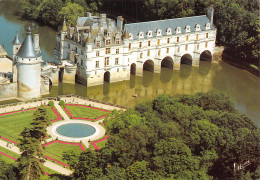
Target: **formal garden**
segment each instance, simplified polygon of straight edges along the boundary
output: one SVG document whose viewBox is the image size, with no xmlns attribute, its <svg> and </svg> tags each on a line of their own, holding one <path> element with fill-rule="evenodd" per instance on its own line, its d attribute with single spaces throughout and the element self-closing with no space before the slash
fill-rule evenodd
<svg viewBox="0 0 260 180">
<path fill-rule="evenodd" d="M 30 108 L 7 112 L 0 114 L 0 135 L 1 139 L 5 141 L 7 145 L 14 145 L 20 147 L 21 140 L 19 139 L 23 138 L 21 134 L 27 126 L 29 129 L 32 125 L 34 116 L 37 110 L 37 107 L 30 107 Z M 54 163 L 67 169 L 73 169 L 73 163 L 71 163 L 71 157 L 75 157 L 77 160 L 81 153 L 88 148 L 81 142 L 76 143 L 74 142 L 66 142 L 58 140 L 52 140 L 50 135 L 45 136 L 45 141 L 46 141 L 43 145 L 45 159 Z M 71 120 L 78 119 L 83 120 L 96 121 L 105 118 L 111 111 L 95 107 L 77 104 L 66 104 L 60 103 L 62 109 L 68 116 Z M 53 101 L 49 101 L 48 105 L 45 106 L 46 110 L 46 115 L 50 121 L 51 124 L 57 121 L 60 121 L 64 119 L 59 111 L 55 106 Z M 12 151 L 3 147 L 0 147 L 0 161 L 4 161 L 8 164 L 12 164 L 21 156 Z M 91 149 L 99 150 L 102 149 L 105 145 L 109 136 L 106 136 L 92 142 L 89 141 L 89 145 Z M 42 167 L 46 175 L 54 174 L 58 174 L 58 173 L 46 167 Z M 104 124 L 100 125 L 105 128 Z"/>
</svg>

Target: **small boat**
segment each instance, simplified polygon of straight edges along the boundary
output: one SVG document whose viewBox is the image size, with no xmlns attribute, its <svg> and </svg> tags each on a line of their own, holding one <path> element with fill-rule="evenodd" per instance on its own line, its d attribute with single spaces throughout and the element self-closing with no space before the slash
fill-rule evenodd
<svg viewBox="0 0 260 180">
<path fill-rule="evenodd" d="M 132 97 L 137 97 L 137 94 L 132 94 Z"/>
</svg>

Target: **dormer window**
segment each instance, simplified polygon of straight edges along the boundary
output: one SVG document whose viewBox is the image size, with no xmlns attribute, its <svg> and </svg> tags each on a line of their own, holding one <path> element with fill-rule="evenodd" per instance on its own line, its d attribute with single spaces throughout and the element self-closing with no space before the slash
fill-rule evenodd
<svg viewBox="0 0 260 180">
<path fill-rule="evenodd" d="M 167 31 L 167 35 L 171 35 L 172 33 L 172 29 L 171 28 L 167 28 L 166 33 Z"/>
<path fill-rule="evenodd" d="M 190 32 L 191 30 L 190 31 L 190 26 L 187 25 L 185 28 L 185 32 Z"/>
<path fill-rule="evenodd" d="M 198 31 L 202 30 L 200 29 L 200 25 L 198 24 L 195 25 L 195 30 Z"/>
<path fill-rule="evenodd" d="M 181 29 L 182 28 L 178 27 L 176 29 L 176 34 L 177 34 L 181 33 Z"/>
<path fill-rule="evenodd" d="M 140 31 L 138 34 L 139 38 L 144 38 L 144 33 Z"/>
<path fill-rule="evenodd" d="M 206 30 L 210 29 L 210 23 L 206 23 L 205 28 Z"/>
<path fill-rule="evenodd" d="M 147 33 L 147 37 L 153 37 L 152 31 L 149 30 Z"/>
<path fill-rule="evenodd" d="M 162 34 L 161 30 L 159 29 L 157 29 L 156 34 L 157 32 L 157 36 L 161 36 Z"/>
<path fill-rule="evenodd" d="M 116 43 L 117 45 L 120 44 L 120 40 L 118 39 L 116 39 Z"/>
<path fill-rule="evenodd" d="M 101 41 L 97 41 L 96 45 L 97 47 L 101 47 Z"/>
</svg>

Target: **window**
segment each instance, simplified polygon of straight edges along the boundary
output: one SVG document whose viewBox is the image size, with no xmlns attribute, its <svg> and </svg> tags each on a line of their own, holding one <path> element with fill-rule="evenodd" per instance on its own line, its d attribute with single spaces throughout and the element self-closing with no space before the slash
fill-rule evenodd
<svg viewBox="0 0 260 180">
<path fill-rule="evenodd" d="M 162 51 L 158 50 L 158 56 L 160 56 L 161 52 Z"/>
<path fill-rule="evenodd" d="M 209 47 L 208 46 L 208 42 L 205 42 L 205 48 Z"/>
<path fill-rule="evenodd" d="M 119 72 L 119 68 L 117 68 L 117 72 Z"/>
<path fill-rule="evenodd" d="M 82 48 L 81 50 L 81 54 L 85 53 L 84 52 Z"/>
<path fill-rule="evenodd" d="M 110 54 L 110 48 L 106 48 L 106 54 Z"/>
<path fill-rule="evenodd" d="M 150 47 L 151 43 L 152 42 L 148 41 L 148 47 Z"/>
<path fill-rule="evenodd" d="M 116 49 L 116 54 L 119 54 L 119 49 Z"/>
<path fill-rule="evenodd" d="M 187 34 L 186 39 L 187 42 L 189 40 L 189 36 Z"/>
<path fill-rule="evenodd" d="M 101 42 L 99 41 L 97 41 L 96 45 L 97 47 L 101 47 Z"/>
<path fill-rule="evenodd" d="M 116 39 L 116 43 L 117 45 L 121 42 L 120 41 L 119 39 Z"/>
<path fill-rule="evenodd" d="M 104 67 L 105 66 L 109 66 L 109 57 L 105 57 Z"/>
<path fill-rule="evenodd" d="M 118 58 L 115 58 L 115 65 L 118 65 Z"/>
<path fill-rule="evenodd" d="M 167 41 L 168 45 L 170 42 L 170 38 L 168 38 Z"/>
<path fill-rule="evenodd" d="M 166 53 L 169 53 L 169 48 L 167 48 Z"/>
<path fill-rule="evenodd" d="M 100 54 L 98 50 L 96 53 L 96 57 L 99 57 Z"/>
<path fill-rule="evenodd" d="M 179 37 L 177 37 L 177 42 L 179 42 Z"/>
<path fill-rule="evenodd" d="M 187 52 L 188 48 L 188 45 L 185 45 L 185 49 Z"/>
<path fill-rule="evenodd" d="M 70 49 L 70 44 L 68 44 L 68 49 Z"/>
<path fill-rule="evenodd" d="M 96 68 L 99 68 L 99 61 L 96 61 Z"/>
<path fill-rule="evenodd" d="M 142 46 L 142 42 L 139 42 L 139 48 L 143 47 Z"/>
<path fill-rule="evenodd" d="M 129 43 L 129 51 L 131 48 L 131 43 Z"/>
<path fill-rule="evenodd" d="M 147 56 L 150 56 L 150 50 L 147 51 Z"/>
<path fill-rule="evenodd" d="M 140 53 L 140 58 L 143 58 L 143 53 Z"/>
<path fill-rule="evenodd" d="M 75 47 L 75 51 L 77 54 L 77 47 Z"/>
<path fill-rule="evenodd" d="M 197 50 L 199 50 L 199 43 L 197 46 Z"/>
<path fill-rule="evenodd" d="M 106 40 L 106 45 L 110 45 L 111 43 L 110 39 L 108 40 Z"/>
<path fill-rule="evenodd" d="M 177 51 L 179 54 L 180 51 L 180 47 L 178 47 Z"/>
<path fill-rule="evenodd" d="M 199 36 L 200 35 L 196 34 L 196 40 L 199 40 Z"/>
<path fill-rule="evenodd" d="M 206 38 L 208 38 L 208 33 L 206 33 Z"/>
<path fill-rule="evenodd" d="M 157 40 L 157 44 L 159 47 L 160 43 L 160 39 Z"/>
<path fill-rule="evenodd" d="M 81 66 L 83 66 L 83 60 L 81 58 Z"/>
</svg>

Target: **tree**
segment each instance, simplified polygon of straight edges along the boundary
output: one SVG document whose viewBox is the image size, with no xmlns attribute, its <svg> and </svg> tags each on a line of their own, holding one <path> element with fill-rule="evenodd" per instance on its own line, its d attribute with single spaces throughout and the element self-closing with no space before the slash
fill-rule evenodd
<svg viewBox="0 0 260 180">
<path fill-rule="evenodd" d="M 40 106 L 36 111 L 34 115 L 33 122 L 31 123 L 31 127 L 25 127 L 25 128 L 21 134 L 22 138 L 20 140 L 20 145 L 19 143 L 20 150 L 22 153 L 20 157 L 18 158 L 17 163 L 17 168 L 19 172 L 20 179 L 39 179 L 42 174 L 44 173 L 42 167 L 43 162 L 44 164 L 43 153 L 43 147 L 41 143 L 46 135 L 46 129 L 45 125 L 47 125 L 50 123 L 48 119 L 47 114 L 46 108 L 42 106 Z"/>
<path fill-rule="evenodd" d="M 72 150 L 67 151 L 63 152 L 63 156 L 62 160 L 66 161 L 71 168 L 75 168 L 79 158 L 79 156 L 75 154 L 76 153 Z"/>
<path fill-rule="evenodd" d="M 84 8 L 78 4 L 74 3 L 69 3 L 71 2 L 67 3 L 65 7 L 63 7 L 59 13 L 59 16 L 62 17 L 66 16 L 67 21 L 67 25 L 71 26 L 76 25 L 76 21 L 78 17 L 80 17 L 84 16 L 85 12 L 84 14 Z"/>
<path fill-rule="evenodd" d="M 78 179 L 76 178 L 87 179 L 95 179 L 101 177 L 102 173 L 102 169 L 100 166 L 100 156 L 99 152 L 94 151 L 87 149 L 86 151 L 82 152 L 79 158 L 79 160 L 75 167 L 75 172 L 74 170 L 73 178 Z"/>
</svg>

